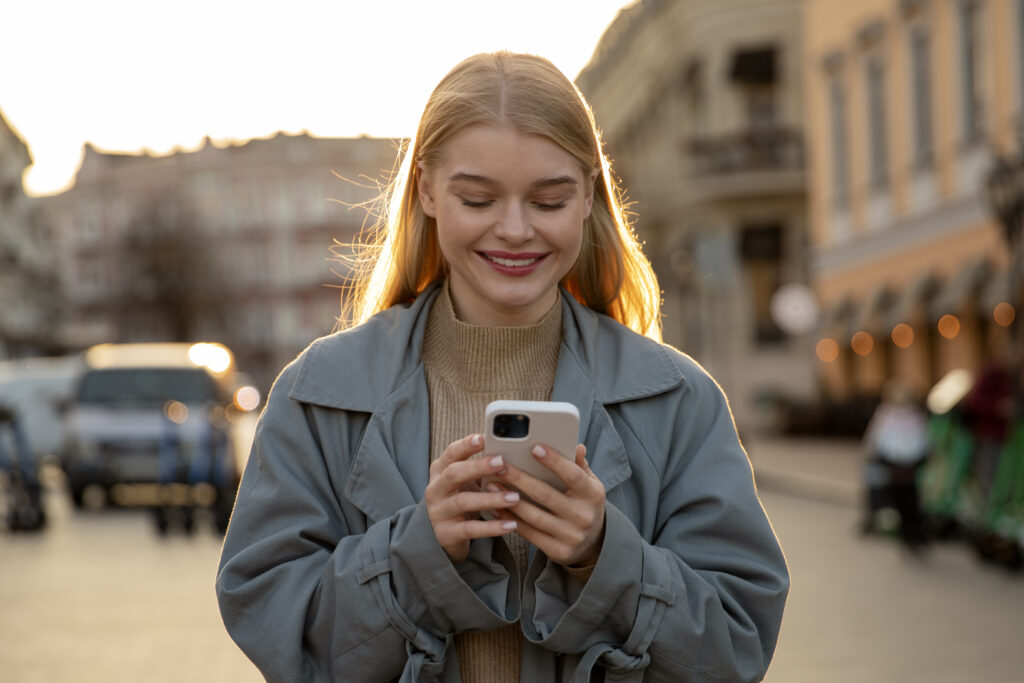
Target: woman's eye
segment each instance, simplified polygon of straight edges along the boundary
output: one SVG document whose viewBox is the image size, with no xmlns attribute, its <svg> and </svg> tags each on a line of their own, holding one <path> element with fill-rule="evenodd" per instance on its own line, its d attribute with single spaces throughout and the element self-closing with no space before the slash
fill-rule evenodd
<svg viewBox="0 0 1024 683">
<path fill-rule="evenodd" d="M 553 203 L 535 202 L 535 206 L 539 209 L 543 211 L 553 211 L 564 208 L 567 204 L 566 200 L 561 202 Z"/>
<path fill-rule="evenodd" d="M 468 207 L 475 208 L 485 208 L 489 206 L 493 203 L 493 200 L 474 200 L 464 197 L 460 197 L 461 201 L 463 205 Z"/>
</svg>

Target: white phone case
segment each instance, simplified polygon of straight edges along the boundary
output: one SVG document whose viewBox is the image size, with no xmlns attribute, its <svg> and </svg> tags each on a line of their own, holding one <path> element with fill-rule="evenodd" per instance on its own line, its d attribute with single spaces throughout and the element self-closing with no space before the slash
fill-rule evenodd
<svg viewBox="0 0 1024 683">
<path fill-rule="evenodd" d="M 483 456 L 501 455 L 506 461 L 561 490 L 565 488 L 564 483 L 532 455 L 531 451 L 535 445 L 542 444 L 554 449 L 563 457 L 574 459 L 579 433 L 579 411 L 574 405 L 565 402 L 500 400 L 489 403 L 485 411 L 484 450 Z M 522 421 L 519 416 L 528 420 L 528 430 L 523 436 L 514 432 L 522 431 Z M 514 425 L 507 429 L 503 428 L 508 424 Z M 511 419 L 498 416 L 512 416 Z"/>
</svg>

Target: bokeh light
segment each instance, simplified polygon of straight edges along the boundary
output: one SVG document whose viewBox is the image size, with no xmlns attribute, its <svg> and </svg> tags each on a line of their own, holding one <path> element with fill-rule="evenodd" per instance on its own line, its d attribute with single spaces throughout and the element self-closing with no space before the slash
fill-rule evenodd
<svg viewBox="0 0 1024 683">
<path fill-rule="evenodd" d="M 175 400 L 171 400 L 166 402 L 164 406 L 164 413 L 167 418 L 176 424 L 183 424 L 187 421 L 189 414 L 189 409 L 185 404 Z"/>
<path fill-rule="evenodd" d="M 233 402 L 236 408 L 244 412 L 248 412 L 256 409 L 260 404 L 261 398 L 259 390 L 251 385 L 246 385 L 236 390 L 233 397 Z"/>
<path fill-rule="evenodd" d="M 864 331 L 859 331 L 851 338 L 851 347 L 854 352 L 861 356 L 867 356 L 873 351 L 874 345 L 874 341 L 871 335 Z"/>
<path fill-rule="evenodd" d="M 914 332 L 912 327 L 905 323 L 898 323 L 892 330 L 892 339 L 894 344 L 898 347 L 904 349 L 910 347 L 914 341 Z"/>
<path fill-rule="evenodd" d="M 838 359 L 839 355 L 839 345 L 833 338 L 823 338 L 817 343 L 816 350 L 817 357 L 822 361 L 826 363 L 831 363 Z"/>
<path fill-rule="evenodd" d="M 216 374 L 221 374 L 227 371 L 232 363 L 231 353 L 223 345 L 214 343 L 195 343 L 189 350 L 188 355 L 190 362 L 197 366 L 205 367 Z"/>
<path fill-rule="evenodd" d="M 946 314 L 941 317 L 938 323 L 938 330 L 941 335 L 948 339 L 953 339 L 959 334 L 961 325 L 960 322 L 956 316 L 950 314 Z"/>
<path fill-rule="evenodd" d="M 994 307 L 993 316 L 996 323 L 1004 327 L 1008 327 L 1015 321 L 1015 310 L 1013 306 L 1006 302 L 1001 302 Z"/>
</svg>

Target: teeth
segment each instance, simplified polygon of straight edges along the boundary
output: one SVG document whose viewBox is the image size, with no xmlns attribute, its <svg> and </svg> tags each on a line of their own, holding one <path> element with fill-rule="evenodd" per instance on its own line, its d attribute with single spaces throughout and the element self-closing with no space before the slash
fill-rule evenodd
<svg viewBox="0 0 1024 683">
<path fill-rule="evenodd" d="M 521 267 L 529 265 L 537 261 L 537 258 L 521 259 L 506 259 L 488 255 L 484 255 L 490 260 L 498 264 L 508 267 Z"/>
</svg>

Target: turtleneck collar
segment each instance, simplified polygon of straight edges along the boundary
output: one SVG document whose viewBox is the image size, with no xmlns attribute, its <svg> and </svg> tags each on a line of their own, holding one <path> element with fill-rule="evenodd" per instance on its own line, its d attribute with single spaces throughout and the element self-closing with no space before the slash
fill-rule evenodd
<svg viewBox="0 0 1024 683">
<path fill-rule="evenodd" d="M 423 359 L 432 374 L 468 391 L 491 391 L 515 388 L 522 389 L 550 387 L 553 382 L 562 337 L 562 315 L 561 296 L 537 324 L 518 327 L 488 327 L 469 324 L 457 319 L 451 299 L 447 281 L 431 307 L 423 344 Z"/>
</svg>

